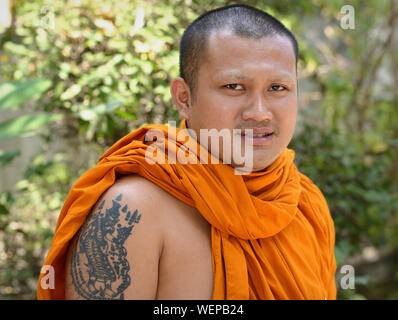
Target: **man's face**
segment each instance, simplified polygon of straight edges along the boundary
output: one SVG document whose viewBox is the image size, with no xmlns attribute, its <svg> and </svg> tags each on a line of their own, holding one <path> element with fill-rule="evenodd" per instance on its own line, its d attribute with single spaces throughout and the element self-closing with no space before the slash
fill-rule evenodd
<svg viewBox="0 0 398 320">
<path fill-rule="evenodd" d="M 277 35 L 270 37 L 264 37 L 258 40 L 245 38 L 235 35 L 228 31 L 220 31 L 211 35 L 207 42 L 205 52 L 199 66 L 197 83 L 194 100 L 189 108 L 187 120 L 189 128 L 195 130 L 200 143 L 200 129 L 227 129 L 231 131 L 235 129 L 253 129 L 254 133 L 262 134 L 270 129 L 274 132 L 270 138 L 253 136 L 253 172 L 265 169 L 277 159 L 290 142 L 294 132 L 297 114 L 297 96 L 296 63 L 293 47 L 289 38 Z M 223 156 L 221 150 L 216 156 L 222 160 Z M 239 136 L 242 146 L 245 142 L 244 137 Z M 236 167 L 236 163 L 232 162 L 231 166 Z M 207 148 L 212 152 L 212 145 Z"/>
</svg>

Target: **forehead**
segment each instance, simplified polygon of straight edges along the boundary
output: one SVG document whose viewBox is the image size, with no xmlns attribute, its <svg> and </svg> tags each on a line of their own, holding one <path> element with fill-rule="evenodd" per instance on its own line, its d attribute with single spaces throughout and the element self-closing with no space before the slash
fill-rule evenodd
<svg viewBox="0 0 398 320">
<path fill-rule="evenodd" d="M 199 68 L 201 73 L 204 70 L 216 77 L 225 74 L 244 74 L 254 71 L 277 72 L 295 77 L 296 73 L 296 60 L 293 46 L 289 38 L 285 36 L 276 35 L 263 37 L 258 39 L 242 37 L 234 34 L 230 31 L 218 31 L 211 34 L 206 42 L 202 58 L 202 62 Z"/>
</svg>

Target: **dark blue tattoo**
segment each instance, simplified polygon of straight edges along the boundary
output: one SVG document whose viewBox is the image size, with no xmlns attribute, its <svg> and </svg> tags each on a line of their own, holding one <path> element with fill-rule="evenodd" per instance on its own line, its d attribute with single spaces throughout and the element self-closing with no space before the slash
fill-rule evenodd
<svg viewBox="0 0 398 320">
<path fill-rule="evenodd" d="M 112 201 L 112 207 L 103 211 L 105 199 L 100 205 L 97 211 L 86 221 L 79 234 L 77 243 L 71 259 L 71 271 L 72 281 L 76 290 L 81 297 L 88 299 L 124 299 L 124 292 L 131 282 L 129 274 L 130 267 L 126 258 L 127 252 L 124 246 L 125 241 L 130 235 L 135 224 L 139 223 L 141 216 L 136 209 L 132 214 L 126 204 L 123 208 L 120 203 L 122 197 L 122 193 Z"/>
</svg>

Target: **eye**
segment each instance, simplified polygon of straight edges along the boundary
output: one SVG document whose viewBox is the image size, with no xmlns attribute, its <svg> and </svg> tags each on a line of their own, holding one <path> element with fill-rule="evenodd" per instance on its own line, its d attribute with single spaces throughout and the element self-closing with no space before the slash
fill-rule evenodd
<svg viewBox="0 0 398 320">
<path fill-rule="evenodd" d="M 243 90 L 243 89 L 242 85 L 236 84 L 228 84 L 223 87 L 225 87 L 234 91 L 236 91 Z"/>
<path fill-rule="evenodd" d="M 288 89 L 284 86 L 280 85 L 273 85 L 269 88 L 272 89 L 269 91 L 283 91 Z"/>
</svg>

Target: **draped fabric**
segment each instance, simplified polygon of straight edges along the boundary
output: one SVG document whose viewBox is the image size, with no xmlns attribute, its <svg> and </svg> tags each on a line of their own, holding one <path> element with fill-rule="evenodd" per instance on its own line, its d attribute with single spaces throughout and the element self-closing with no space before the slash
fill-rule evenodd
<svg viewBox="0 0 398 320">
<path fill-rule="evenodd" d="M 232 167 L 224 163 L 214 164 L 214 157 L 195 142 L 194 148 L 187 148 L 177 134 L 186 127 L 184 122 L 175 132 L 165 125 L 146 125 L 122 138 L 104 153 L 96 166 L 81 176 L 70 191 L 59 216 L 54 237 L 44 265 L 53 266 L 55 273 L 55 289 L 41 287 L 41 279 L 46 274 L 41 274 L 38 284 L 38 299 L 64 299 L 66 254 L 69 244 L 84 222 L 91 209 L 103 193 L 114 184 L 119 175 L 137 174 L 151 181 L 173 196 L 198 210 L 211 227 L 211 235 L 214 287 L 213 299 L 336 299 L 334 243 L 334 226 L 326 201 L 321 192 L 310 179 L 298 171 L 294 163 L 295 152 L 287 147 L 278 158 L 266 170 L 238 176 Z M 169 160 L 181 156 L 181 150 L 189 160 L 197 160 L 195 164 Z M 209 164 L 198 163 L 199 155 L 206 153 Z M 166 159 L 166 163 L 157 163 L 153 160 L 160 155 Z M 150 132 L 158 132 L 156 139 L 147 138 Z M 154 145 L 163 146 L 152 153 Z"/>
</svg>

